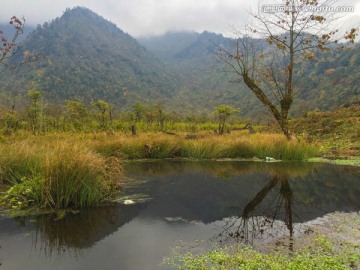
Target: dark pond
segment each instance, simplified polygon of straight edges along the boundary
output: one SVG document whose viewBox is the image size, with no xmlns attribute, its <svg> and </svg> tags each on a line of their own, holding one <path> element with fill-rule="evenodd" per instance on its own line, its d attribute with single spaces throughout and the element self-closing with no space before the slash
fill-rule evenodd
<svg viewBox="0 0 360 270">
<path fill-rule="evenodd" d="M 144 202 L 133 205 L 120 205 L 89 210 L 57 220 L 52 216 L 27 217 L 14 219 L 0 218 L 0 270 L 33 269 L 97 269 L 166 269 L 167 265 L 161 264 L 163 257 L 174 254 L 176 246 L 181 249 L 197 252 L 214 245 L 235 242 L 249 243 L 258 246 L 283 236 L 290 238 L 306 230 L 306 223 L 335 211 L 354 212 L 360 210 L 360 168 L 353 167 L 306 163 L 272 163 L 227 161 L 213 162 L 162 161 L 160 162 L 134 162 L 127 165 L 127 187 L 124 192 L 135 201 L 139 198 L 150 198 Z"/>
</svg>

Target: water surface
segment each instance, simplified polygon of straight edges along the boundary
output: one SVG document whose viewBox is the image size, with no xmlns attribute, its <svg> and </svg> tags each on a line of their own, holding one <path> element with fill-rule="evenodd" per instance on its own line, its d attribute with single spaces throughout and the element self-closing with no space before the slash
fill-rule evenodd
<svg viewBox="0 0 360 270">
<path fill-rule="evenodd" d="M 143 269 L 168 269 L 162 262 L 163 257 L 173 255 L 179 249 L 200 252 L 216 244 L 220 245 L 235 242 L 252 244 L 256 247 L 281 237 L 294 238 L 308 229 L 304 224 L 335 211 L 354 212 L 360 210 L 360 168 L 310 163 L 275 163 L 224 161 L 218 162 L 158 161 L 154 162 L 131 162 L 126 167 L 128 180 L 125 195 L 150 199 L 135 205 L 117 205 L 86 210 L 74 215 L 67 215 L 62 221 L 53 216 L 26 217 L 14 219 L 0 218 L 0 270 L 9 269 Z"/>
</svg>

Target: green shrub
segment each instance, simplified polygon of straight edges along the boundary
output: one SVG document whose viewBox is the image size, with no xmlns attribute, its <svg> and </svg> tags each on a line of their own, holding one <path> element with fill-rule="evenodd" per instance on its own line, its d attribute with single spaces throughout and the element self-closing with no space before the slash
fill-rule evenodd
<svg viewBox="0 0 360 270">
<path fill-rule="evenodd" d="M 41 178 L 34 178 L 28 179 L 23 176 L 20 181 L 12 186 L 6 193 L 4 197 L 0 198 L 0 202 L 7 204 L 10 208 L 21 209 L 29 207 L 43 205 L 44 203 L 44 194 L 43 189 L 45 180 Z"/>
</svg>

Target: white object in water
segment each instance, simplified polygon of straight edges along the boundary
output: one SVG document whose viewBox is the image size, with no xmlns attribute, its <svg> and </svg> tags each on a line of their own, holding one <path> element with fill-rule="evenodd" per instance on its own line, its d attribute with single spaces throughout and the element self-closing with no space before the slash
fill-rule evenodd
<svg viewBox="0 0 360 270">
<path fill-rule="evenodd" d="M 136 203 L 132 200 L 128 199 L 124 201 L 124 204 L 127 205 L 135 204 Z"/>
</svg>

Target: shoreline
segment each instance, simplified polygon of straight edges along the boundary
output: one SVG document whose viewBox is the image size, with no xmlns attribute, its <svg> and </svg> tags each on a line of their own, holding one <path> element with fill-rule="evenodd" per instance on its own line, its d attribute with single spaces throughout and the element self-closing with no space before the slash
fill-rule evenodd
<svg viewBox="0 0 360 270">
<path fill-rule="evenodd" d="M 340 159 L 333 159 L 322 157 L 318 157 L 301 160 L 282 160 L 274 159 L 269 161 L 269 160 L 257 158 L 256 157 L 248 159 L 246 158 L 219 158 L 203 159 L 195 158 L 177 157 L 175 158 L 165 158 L 161 159 L 157 158 L 151 159 L 153 158 L 143 159 L 126 159 L 122 160 L 126 163 L 137 162 L 148 162 L 171 161 L 180 161 L 199 162 L 203 161 L 230 162 L 249 162 L 272 163 L 283 162 L 294 163 L 298 162 L 311 163 L 322 163 L 336 165 L 349 166 L 360 167 L 360 157 L 344 157 Z"/>
</svg>

